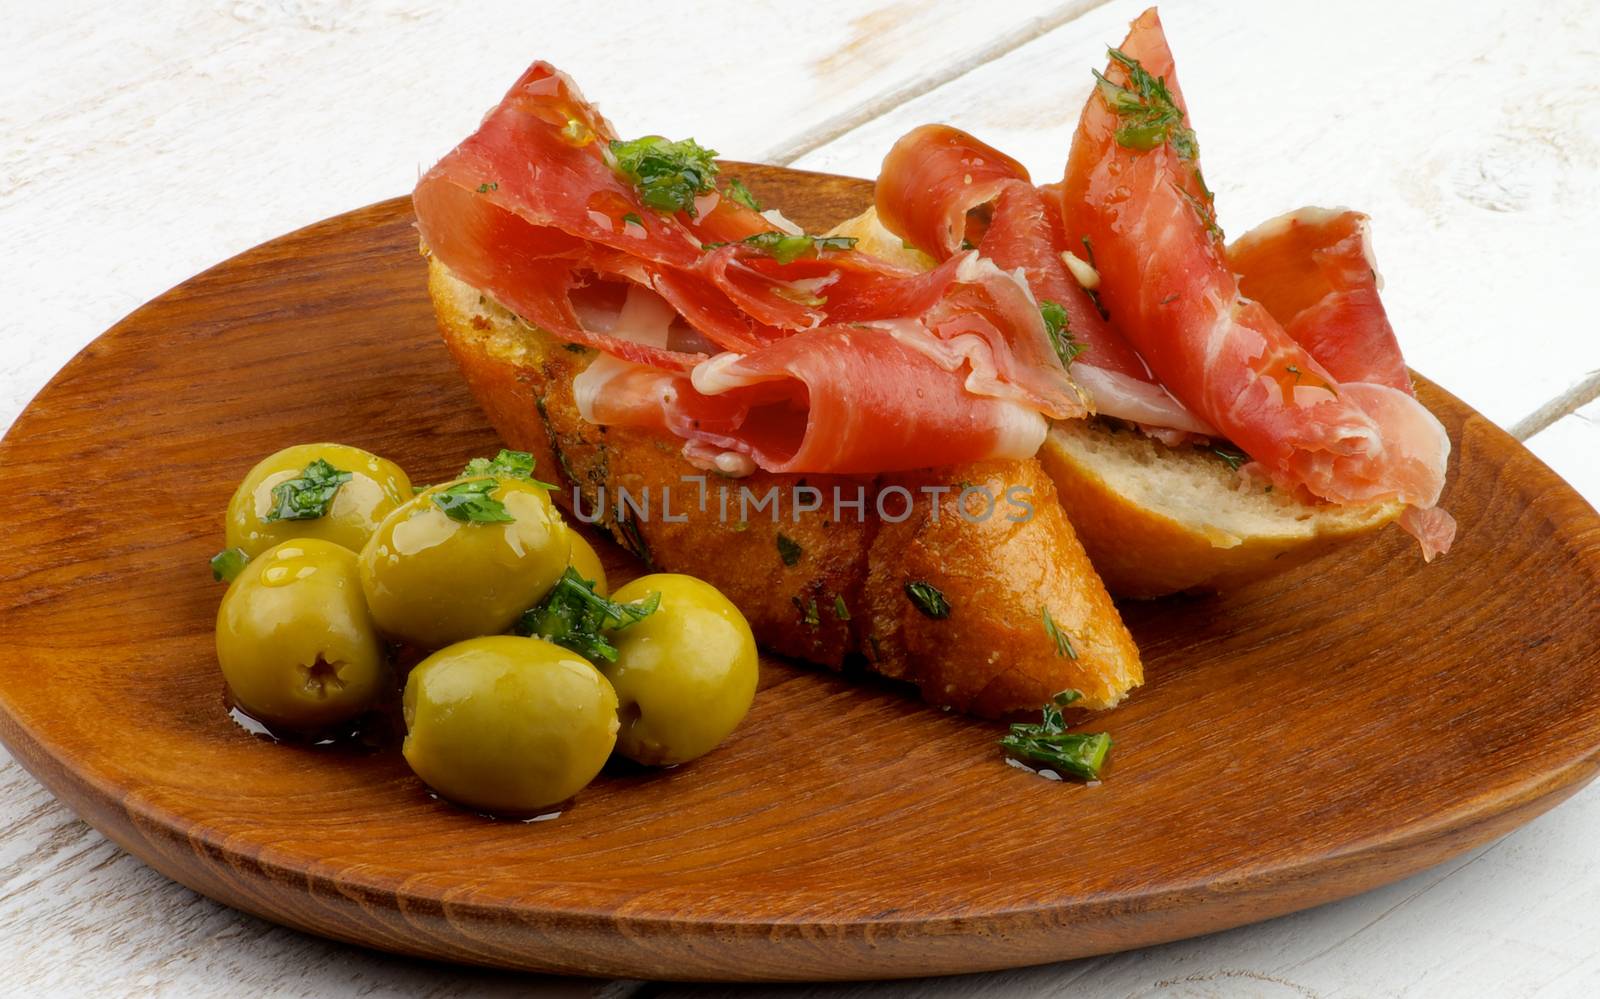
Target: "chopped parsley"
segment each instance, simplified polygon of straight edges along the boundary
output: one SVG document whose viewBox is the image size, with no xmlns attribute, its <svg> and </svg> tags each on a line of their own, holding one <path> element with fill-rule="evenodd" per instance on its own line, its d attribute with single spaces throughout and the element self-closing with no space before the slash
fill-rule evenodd
<svg viewBox="0 0 1600 999">
<path fill-rule="evenodd" d="M 556 584 L 540 603 L 519 618 L 515 629 L 519 634 L 543 638 L 576 652 L 593 661 L 616 662 L 618 649 L 609 639 L 609 634 L 624 629 L 654 613 L 660 605 L 659 591 L 642 600 L 628 603 L 617 603 L 597 594 L 594 581 L 583 578 L 575 569 L 568 567 Z"/>
<path fill-rule="evenodd" d="M 841 622 L 850 621 L 852 618 L 847 606 L 842 596 L 835 594 L 833 606 L 835 618 Z"/>
<path fill-rule="evenodd" d="M 912 581 L 905 584 L 904 591 L 909 600 L 926 616 L 933 619 L 944 619 L 949 617 L 951 607 L 940 590 L 925 581 Z"/>
<path fill-rule="evenodd" d="M 1116 49 L 1108 49 L 1108 56 L 1128 71 L 1130 86 L 1126 87 L 1113 83 L 1098 71 L 1094 72 L 1099 92 L 1120 121 L 1113 137 L 1119 145 L 1136 150 L 1151 150 L 1167 142 L 1182 159 L 1193 160 L 1199 155 L 1194 131 L 1183 124 L 1185 116 L 1161 78 L 1152 75 L 1135 59 Z"/>
<path fill-rule="evenodd" d="M 745 237 L 741 242 L 769 254 L 780 264 L 786 264 L 805 256 L 816 256 L 825 251 L 848 251 L 854 249 L 857 241 L 855 237 L 819 237 L 802 234 L 793 235 L 777 231 L 769 231 Z M 726 244 L 704 244 L 708 249 Z"/>
<path fill-rule="evenodd" d="M 299 476 L 280 483 L 271 489 L 275 507 L 263 518 L 266 523 L 282 520 L 309 520 L 324 516 L 340 487 L 352 478 L 352 473 L 335 468 L 324 459 L 318 458 L 306 466 Z"/>
<path fill-rule="evenodd" d="M 1089 348 L 1085 345 L 1076 341 L 1071 331 L 1068 315 L 1064 307 L 1058 303 L 1050 300 L 1041 300 L 1039 304 L 1040 312 L 1051 341 L 1064 367 L 1070 366 L 1077 357 Z"/>
<path fill-rule="evenodd" d="M 1044 626 L 1047 635 L 1054 644 L 1057 656 L 1077 660 L 1078 656 L 1067 633 L 1055 622 L 1047 607 L 1041 605 L 1041 613 Z"/>
<path fill-rule="evenodd" d="M 498 189 L 498 182 L 489 182 L 487 183 L 480 183 L 476 189 L 478 193 L 488 193 Z"/>
<path fill-rule="evenodd" d="M 628 212 L 622 216 L 623 223 L 631 223 L 643 226 L 643 220 L 641 216 L 636 213 Z"/>
<path fill-rule="evenodd" d="M 620 543 L 642 561 L 647 569 L 653 569 L 655 565 L 652 552 L 644 537 L 638 521 L 626 508 L 618 510 L 618 516 L 613 522 L 613 530 Z"/>
<path fill-rule="evenodd" d="M 758 212 L 763 210 L 753 194 L 742 182 L 739 178 L 731 178 L 726 189 L 725 196 L 731 200 L 752 210 Z"/>
<path fill-rule="evenodd" d="M 658 135 L 628 141 L 612 140 L 609 147 L 617 171 L 636 187 L 643 202 L 651 208 L 667 212 L 683 211 L 692 217 L 696 214 L 694 198 L 715 191 L 715 178 L 718 168 L 715 162 L 716 151 L 702 148 L 692 138 L 673 142 Z"/>
<path fill-rule="evenodd" d="M 488 477 L 507 478 L 527 481 L 535 485 L 550 489 L 558 488 L 552 484 L 534 479 L 535 460 L 530 453 L 501 449 L 493 459 L 479 458 L 471 459 L 457 477 L 462 479 Z"/>
<path fill-rule="evenodd" d="M 792 539 L 779 532 L 776 536 L 776 546 L 783 564 L 789 567 L 795 566 L 801 559 L 803 552 L 802 547 Z"/>
<path fill-rule="evenodd" d="M 208 561 L 215 581 L 231 583 L 243 570 L 251 559 L 241 548 L 231 547 L 219 552 Z"/>
<path fill-rule="evenodd" d="M 448 517 L 459 522 L 482 523 L 507 523 L 515 520 L 503 503 L 489 495 L 500 485 L 496 478 L 478 478 L 455 483 L 434 493 L 431 498 L 433 503 Z"/>
<path fill-rule="evenodd" d="M 1212 453 L 1223 460 L 1229 467 L 1231 471 L 1237 472 L 1248 459 L 1245 454 L 1218 446 L 1210 449 Z"/>
<path fill-rule="evenodd" d="M 1178 186 L 1177 191 L 1191 206 L 1204 224 L 1209 234 L 1220 242 L 1225 239 L 1225 234 L 1217 219 L 1215 209 L 1214 200 L 1207 191 L 1208 200 L 1196 196 Z M 1195 176 L 1198 178 L 1198 169 Z"/>
<path fill-rule="evenodd" d="M 1043 709 L 1040 724 L 1013 723 L 1008 734 L 998 741 L 1003 751 L 1017 759 L 1045 764 L 1063 773 L 1085 780 L 1096 780 L 1111 747 L 1111 737 L 1106 733 L 1068 733 L 1061 709 L 1082 697 L 1076 689 L 1059 692 Z"/>
<path fill-rule="evenodd" d="M 797 595 L 790 600 L 801 615 L 803 623 L 809 627 L 815 629 L 820 625 L 820 616 L 815 598 L 809 598 L 804 602 Z"/>
</svg>

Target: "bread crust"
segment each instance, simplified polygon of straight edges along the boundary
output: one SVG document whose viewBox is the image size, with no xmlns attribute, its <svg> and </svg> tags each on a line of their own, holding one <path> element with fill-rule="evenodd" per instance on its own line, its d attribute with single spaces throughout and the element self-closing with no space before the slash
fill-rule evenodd
<svg viewBox="0 0 1600 999">
<path fill-rule="evenodd" d="M 1254 503 L 1234 471 L 1217 457 L 1212 481 L 1202 480 L 1195 497 L 1168 496 L 1156 501 L 1135 500 L 1127 462 L 1105 460 L 1102 440 L 1138 432 L 1111 428 L 1091 420 L 1053 426 L 1038 457 L 1057 488 L 1061 503 L 1109 590 L 1121 597 L 1151 598 L 1182 591 L 1221 591 L 1278 573 L 1394 521 L 1404 507 L 1395 502 L 1353 507 L 1315 506 L 1286 498 L 1276 504 Z M 1143 448 L 1164 468 L 1151 474 L 1193 480 L 1192 459 L 1151 440 L 1132 440 L 1121 443 L 1122 449 Z M 1265 513 L 1243 508 L 1268 505 Z"/>
<path fill-rule="evenodd" d="M 562 504 L 586 521 L 603 508 L 602 525 L 651 567 L 699 576 L 721 589 L 744 612 L 760 642 L 771 651 L 839 669 L 856 662 L 881 675 L 914 684 L 929 703 L 989 718 L 1032 710 L 1065 688 L 1082 691 L 1084 708 L 1109 708 L 1143 680 L 1138 651 L 1037 460 L 991 461 L 891 476 L 851 477 L 777 475 L 760 472 L 736 481 L 707 477 L 681 457 L 679 441 L 635 428 L 598 426 L 582 420 L 572 396 L 572 380 L 598 355 L 527 325 L 429 259 L 429 286 L 442 336 L 484 412 L 508 445 L 532 453 L 544 478 L 559 472 Z M 866 500 L 868 516 L 832 516 L 829 509 L 774 523 L 766 512 L 743 519 L 721 509 L 718 486 L 746 487 L 757 497 L 776 486 L 783 497 L 801 484 Z M 965 517 L 956 491 L 963 483 L 1002 497 L 1012 487 L 1027 490 L 1031 516 L 1009 507 L 983 517 L 979 495 L 969 496 Z M 929 617 L 906 593 L 911 582 L 929 583 L 947 598 L 948 617 Z M 616 515 L 619 488 L 636 498 L 651 495 L 655 516 Z M 883 520 L 870 514 L 881 491 L 893 518 L 912 500 L 904 520 Z M 1043 623 L 1045 610 L 1071 647 L 1060 646 Z M 661 516 L 662 488 L 672 489 L 672 522 Z M 686 475 L 704 480 L 707 501 L 702 509 L 699 484 L 685 485 Z M 788 540 L 789 560 L 780 551 L 778 535 Z"/>
</svg>

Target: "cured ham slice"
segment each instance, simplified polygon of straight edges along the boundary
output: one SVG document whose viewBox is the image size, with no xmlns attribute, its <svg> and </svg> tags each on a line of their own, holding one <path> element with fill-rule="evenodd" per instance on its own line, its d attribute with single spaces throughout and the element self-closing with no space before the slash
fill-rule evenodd
<svg viewBox="0 0 1600 999">
<path fill-rule="evenodd" d="M 1293 339 L 1302 346 L 1338 380 L 1387 385 L 1411 394 L 1410 376 L 1379 295 L 1381 285 L 1370 243 L 1368 217 L 1356 211 L 1307 207 L 1267 221 L 1233 242 L 1227 249 L 1227 263 L 1239 277 L 1241 293 L 1261 303 Z"/>
<path fill-rule="evenodd" d="M 981 456 L 1019 458 L 1032 456 L 1045 438 L 1046 420 L 1030 402 L 1018 400 L 997 375 L 989 340 L 967 333 L 944 341 L 917 320 L 888 321 L 881 326 L 833 326 L 800 333 L 748 354 L 724 353 L 698 365 L 691 374 L 649 367 L 608 355 L 595 360 L 574 382 L 574 398 L 583 418 L 599 424 L 641 426 L 675 435 L 688 442 L 684 453 L 695 463 L 729 473 L 756 467 L 779 472 L 872 473 L 975 460 Z M 674 315 L 671 305 L 649 291 L 635 287 L 617 317 L 617 333 L 645 343 L 663 343 Z M 988 388 L 984 381 L 999 385 L 993 394 L 974 394 L 968 387 Z"/>
<path fill-rule="evenodd" d="M 708 183 L 665 201 L 629 179 L 621 160 L 634 147 L 654 156 L 663 140 L 617 143 L 612 129 L 567 77 L 543 62 L 533 65 L 471 136 L 422 177 L 414 194 L 419 228 L 430 252 L 456 275 L 555 336 L 602 352 L 573 387 L 582 413 L 595 422 L 649 427 L 681 436 L 691 457 L 723 468 L 805 472 L 881 472 L 986 458 L 1030 456 L 1042 440 L 1046 416 L 1069 419 L 1086 412 L 1080 390 L 1068 378 L 1037 305 L 1019 277 L 962 252 L 928 274 L 913 272 L 848 249 L 850 241 L 812 240 L 773 212 L 758 213 L 746 198 L 725 197 Z M 715 173 L 707 152 L 690 144 L 706 176 Z"/>
<path fill-rule="evenodd" d="M 695 368 L 691 382 L 702 396 L 726 400 L 740 409 L 739 425 L 729 432 L 680 427 L 680 436 L 749 455 L 760 468 L 781 472 L 871 473 L 974 460 L 978 456 L 1030 458 L 1043 442 L 1048 425 L 1035 408 L 1010 399 L 973 395 L 940 357 L 886 331 L 860 326 L 835 326 L 798 334 L 752 355 L 722 355 Z M 905 405 L 914 398 L 916 413 L 905 419 Z"/>
<path fill-rule="evenodd" d="M 1408 393 L 1390 384 L 1342 381 L 1291 335 L 1264 305 L 1245 296 L 1226 258 L 1211 196 L 1199 170 L 1198 149 L 1159 19 L 1153 9 L 1139 17 L 1084 108 L 1062 187 L 1062 216 L 1069 239 L 1086 238 L 1096 255 L 1102 300 L 1161 382 L 1191 409 L 1245 450 L 1273 481 L 1339 504 L 1395 500 L 1423 510 L 1435 507 L 1443 486 L 1449 443 L 1441 424 Z M 1424 554 L 1441 548 L 1443 513 L 1409 516 L 1403 523 L 1417 530 L 1430 526 Z"/>
<path fill-rule="evenodd" d="M 876 210 L 884 226 L 937 260 L 946 260 L 970 245 L 1004 271 L 1021 269 L 1036 300 L 1056 302 L 1066 313 L 1066 330 L 1081 352 L 1073 362 L 1074 376 L 1091 395 L 1096 412 L 1144 424 L 1202 434 L 1215 433 L 1160 385 L 1137 353 L 1107 320 L 1063 259 L 1063 251 L 1082 250 L 1081 243 L 1069 248 L 1061 229 L 1058 203 L 1033 185 L 1023 165 L 970 135 L 947 125 L 926 125 L 913 130 L 898 141 L 885 158 L 876 187 Z"/>
</svg>

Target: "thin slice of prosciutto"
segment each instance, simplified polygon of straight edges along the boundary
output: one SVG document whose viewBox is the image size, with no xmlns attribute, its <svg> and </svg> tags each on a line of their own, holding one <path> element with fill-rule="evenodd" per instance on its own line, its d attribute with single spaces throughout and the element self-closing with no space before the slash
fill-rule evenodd
<svg viewBox="0 0 1600 999">
<path fill-rule="evenodd" d="M 1398 343 L 1380 297 L 1381 281 L 1370 242 L 1368 216 L 1351 210 L 1308 207 L 1268 220 L 1234 241 L 1227 249 L 1227 264 L 1238 275 L 1241 294 L 1260 302 L 1283 326 L 1286 332 L 1339 380 L 1383 384 L 1411 394 L 1411 381 Z"/>
<path fill-rule="evenodd" d="M 582 409 L 595 422 L 649 426 L 680 436 L 690 459 L 726 470 L 757 467 L 786 472 L 885 472 L 989 458 L 1029 456 L 1042 442 L 1046 418 L 1072 418 L 1087 412 L 1081 392 L 1067 375 L 1026 283 L 971 253 L 956 254 L 931 273 L 912 272 L 863 254 L 826 246 L 783 259 L 749 237 L 787 235 L 784 226 L 715 190 L 695 199 L 693 212 L 652 210 L 614 164 L 612 128 L 564 74 L 535 62 L 468 138 L 421 178 L 413 195 L 419 230 L 432 255 L 461 278 L 559 339 L 595 348 L 603 354 L 574 386 Z"/>
<path fill-rule="evenodd" d="M 1426 556 L 1448 549 L 1454 522 L 1435 509 L 1444 483 L 1449 440 L 1442 426 L 1408 391 L 1388 381 L 1343 381 L 1290 333 L 1261 301 L 1246 297 L 1225 253 L 1212 198 L 1199 170 L 1198 149 L 1159 18 L 1152 8 L 1137 19 L 1083 109 L 1061 191 L 1062 217 L 1069 239 L 1086 239 L 1096 256 L 1101 299 L 1157 377 L 1178 399 L 1246 451 L 1273 481 L 1339 504 L 1397 500 L 1417 510 L 1401 523 L 1418 534 Z M 1345 366 L 1330 352 L 1332 367 Z"/>
<path fill-rule="evenodd" d="M 884 160 L 876 186 L 875 205 L 884 227 L 937 260 L 946 260 L 968 246 L 1005 271 L 1021 269 L 1036 300 L 1056 302 L 1066 312 L 1068 333 L 1081 352 L 1073 362 L 1073 378 L 1089 392 L 1096 412 L 1149 426 L 1209 435 L 1216 432 L 1164 389 L 1122 334 L 1101 314 L 1096 303 L 1069 269 L 1063 252 L 1083 255 L 1083 245 L 1068 246 L 1060 222 L 1059 201 L 1032 184 L 1027 169 L 1020 163 L 969 134 L 948 125 L 924 125 L 898 139 Z"/>
</svg>

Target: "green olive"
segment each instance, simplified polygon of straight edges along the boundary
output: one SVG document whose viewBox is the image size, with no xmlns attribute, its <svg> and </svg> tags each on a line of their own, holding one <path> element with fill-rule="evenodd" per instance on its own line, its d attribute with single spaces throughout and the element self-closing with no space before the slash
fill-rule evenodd
<svg viewBox="0 0 1600 999">
<path fill-rule="evenodd" d="M 584 537 L 576 531 L 570 531 L 572 546 L 569 563 L 582 577 L 595 583 L 594 591 L 603 597 L 609 593 L 607 578 L 604 568 L 597 553 Z"/>
<path fill-rule="evenodd" d="M 568 800 L 595 778 L 611 753 L 617 734 L 616 696 L 610 684 L 585 658 L 540 639 L 493 635 L 462 642 L 433 653 L 414 668 L 405 687 L 403 703 L 407 733 L 401 751 L 416 774 L 439 794 L 466 806 L 499 815 L 527 815 Z"/>
<path fill-rule="evenodd" d="M 753 700 L 758 678 L 758 660 L 753 634 L 744 616 L 718 589 L 696 578 L 678 574 L 654 574 L 637 578 L 618 589 L 610 598 L 620 603 L 639 601 L 659 592 L 661 602 L 654 614 L 613 634 L 618 651 L 617 661 L 601 666 L 617 691 L 622 728 L 618 738 L 618 752 L 645 765 L 670 765 L 696 759 L 722 742 L 745 716 Z"/>
<path fill-rule="evenodd" d="M 438 648 L 465 639 L 506 632 L 523 612 L 538 602 L 560 578 L 568 563 L 571 533 L 561 521 L 544 488 L 521 479 L 501 479 L 486 496 L 503 506 L 509 522 L 485 522 L 451 519 L 433 498 L 460 484 L 483 480 L 470 479 L 428 488 L 387 516 L 360 554 L 361 581 L 372 615 L 383 632 L 422 648 Z"/>
<path fill-rule="evenodd" d="M 255 465 L 240 483 L 228 505 L 225 543 L 254 556 L 281 542 L 296 538 L 318 538 L 358 552 L 387 515 L 414 495 L 408 476 L 395 464 L 358 448 L 339 444 L 321 443 L 292 446 L 274 453 Z M 318 458 L 340 471 L 350 473 L 351 478 L 339 485 L 324 515 L 309 519 L 267 519 L 278 505 L 273 488 L 299 476 Z"/>
<path fill-rule="evenodd" d="M 353 718 L 372 708 L 386 686 L 387 674 L 376 630 L 363 600 L 356 555 L 340 545 L 317 539 L 293 539 L 273 547 L 250 562 L 228 588 L 218 612 L 215 633 L 218 660 L 235 705 L 267 725 L 288 731 L 315 731 Z"/>
</svg>

